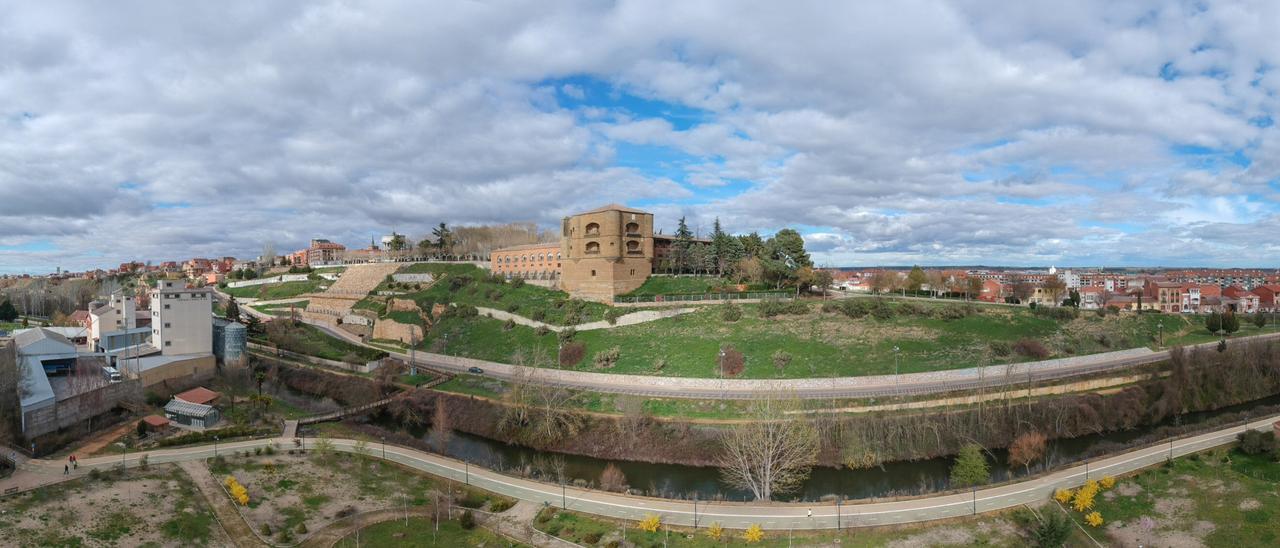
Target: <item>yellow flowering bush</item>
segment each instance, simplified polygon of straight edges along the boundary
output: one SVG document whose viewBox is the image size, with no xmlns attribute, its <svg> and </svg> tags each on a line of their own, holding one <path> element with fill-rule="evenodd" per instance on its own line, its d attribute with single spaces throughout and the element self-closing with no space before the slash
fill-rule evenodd
<svg viewBox="0 0 1280 548">
<path fill-rule="evenodd" d="M 242 485 L 238 481 L 234 476 L 228 475 L 224 480 L 224 484 L 227 488 L 231 496 L 236 502 L 242 506 L 246 506 L 249 502 L 249 497 L 247 493 L 247 489 Z"/>
<path fill-rule="evenodd" d="M 1101 479 L 1100 485 L 1104 489 L 1110 489 L 1114 487 L 1116 483 L 1116 479 L 1112 476 L 1107 476 Z"/>
<path fill-rule="evenodd" d="M 1072 507 L 1077 511 L 1082 513 L 1092 508 L 1094 504 L 1094 500 L 1099 488 L 1098 483 L 1092 480 L 1090 480 L 1081 488 L 1075 494 L 1072 503 Z"/>
<path fill-rule="evenodd" d="M 1067 489 L 1057 489 L 1053 495 L 1054 499 L 1063 504 L 1068 504 L 1071 500 L 1074 494 L 1073 490 Z"/>
<path fill-rule="evenodd" d="M 1101 526 L 1104 522 L 1104 520 L 1100 513 L 1096 511 L 1090 513 L 1085 516 L 1085 520 L 1087 524 L 1095 528 Z"/>
<path fill-rule="evenodd" d="M 653 514 L 647 514 L 645 518 L 640 522 L 638 526 L 641 530 L 652 533 L 658 531 L 661 526 L 661 516 Z"/>
<path fill-rule="evenodd" d="M 711 539 L 719 541 L 723 538 L 724 530 L 720 523 L 714 521 L 707 530 L 707 534 Z"/>
<path fill-rule="evenodd" d="M 752 524 L 744 533 L 742 538 L 747 543 L 753 543 L 760 542 L 764 537 L 764 533 L 762 527 L 758 524 Z"/>
</svg>

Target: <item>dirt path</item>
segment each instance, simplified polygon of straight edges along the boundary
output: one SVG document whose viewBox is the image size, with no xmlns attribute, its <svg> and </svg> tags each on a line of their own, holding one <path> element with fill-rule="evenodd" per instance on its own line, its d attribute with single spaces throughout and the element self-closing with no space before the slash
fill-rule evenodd
<svg viewBox="0 0 1280 548">
<path fill-rule="evenodd" d="M 71 451 L 78 456 L 85 456 L 92 455 L 101 450 L 117 439 L 135 428 L 136 428 L 136 420 L 126 420 L 125 422 L 106 432 L 97 435 L 90 439 L 83 445 Z"/>
<path fill-rule="evenodd" d="M 264 546 L 260 539 L 254 534 L 228 498 L 224 494 L 221 487 L 201 461 L 185 461 L 178 464 L 183 471 L 187 473 L 202 494 L 217 520 L 235 545 L 243 548 Z"/>
</svg>

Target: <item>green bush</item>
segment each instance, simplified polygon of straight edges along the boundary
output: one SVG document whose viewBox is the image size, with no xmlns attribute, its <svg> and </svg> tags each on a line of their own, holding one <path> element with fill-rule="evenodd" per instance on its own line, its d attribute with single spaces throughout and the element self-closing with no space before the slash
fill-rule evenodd
<svg viewBox="0 0 1280 548">
<path fill-rule="evenodd" d="M 1045 521 L 1036 528 L 1033 535 L 1037 546 L 1044 548 L 1059 548 L 1065 545 L 1071 534 L 1072 526 L 1068 518 L 1064 513 L 1055 511 L 1048 511 L 1043 513 Z"/>
<path fill-rule="evenodd" d="M 537 327 L 534 331 L 535 335 L 541 337 L 546 335 L 552 331 L 546 326 L 542 325 Z"/>
<path fill-rule="evenodd" d="M 1012 352 L 1012 346 L 1007 342 L 998 340 L 989 342 L 989 348 L 995 356 L 1002 357 L 1008 357 Z"/>
<path fill-rule="evenodd" d="M 1239 443 L 1238 447 L 1241 452 L 1247 455 L 1254 455 L 1271 454 L 1275 452 L 1277 444 L 1274 433 L 1268 432 L 1264 432 L 1253 430 L 1248 430 L 1238 434 L 1237 439 Z"/>
<path fill-rule="evenodd" d="M 512 319 L 508 319 L 503 325 L 503 331 L 510 331 L 516 327 L 516 322 Z"/>
<path fill-rule="evenodd" d="M 536 309 L 531 312 L 529 316 L 532 320 L 541 322 L 545 321 L 547 313 L 545 309 Z"/>
<path fill-rule="evenodd" d="M 511 508 L 515 505 L 515 501 L 511 499 L 502 499 L 498 500 L 494 500 L 490 502 L 490 511 L 494 513 L 501 513 Z"/>
<path fill-rule="evenodd" d="M 523 287 L 526 283 L 523 278 L 515 278 L 511 280 L 510 284 L 513 288 L 518 289 Z"/>
<path fill-rule="evenodd" d="M 1035 315 L 1059 321 L 1069 321 L 1075 319 L 1078 315 L 1078 309 L 1071 307 L 1035 307 L 1033 310 Z"/>
<path fill-rule="evenodd" d="M 514 302 L 509 304 L 506 308 L 507 313 L 508 312 L 513 313 L 517 312 L 520 308 L 520 304 Z"/>
<path fill-rule="evenodd" d="M 611 325 L 616 325 L 617 319 L 624 314 L 624 309 L 611 307 L 607 309 L 604 315 L 604 319 Z"/>
<path fill-rule="evenodd" d="M 582 542 L 587 545 L 593 545 L 597 543 L 601 540 L 602 536 L 601 532 L 590 532 L 585 534 L 581 538 Z"/>
<path fill-rule="evenodd" d="M 465 508 L 472 509 L 477 509 L 483 506 L 486 501 L 486 496 L 481 492 L 473 490 L 467 490 L 461 498 L 457 502 L 457 504 Z"/>
<path fill-rule="evenodd" d="M 934 314 L 937 318 L 945 320 L 953 320 L 962 319 L 977 313 L 976 307 L 972 305 L 963 305 L 954 304 L 946 306 L 940 307 L 935 310 Z"/>
<path fill-rule="evenodd" d="M 472 530 L 476 525 L 475 518 L 471 510 L 465 510 L 461 515 L 459 519 L 459 523 L 462 528 L 466 530 Z"/>
<path fill-rule="evenodd" d="M 594 357 L 594 366 L 601 369 L 613 367 L 617 362 L 620 356 L 620 347 L 614 346 L 608 349 L 598 352 Z"/>
<path fill-rule="evenodd" d="M 723 305 L 720 315 L 723 321 L 730 322 L 735 322 L 740 320 L 743 315 L 741 307 L 731 303 Z"/>
<path fill-rule="evenodd" d="M 558 332 L 558 340 L 562 343 L 566 343 L 574 340 L 577 333 L 576 329 L 572 328 L 565 329 Z"/>
</svg>

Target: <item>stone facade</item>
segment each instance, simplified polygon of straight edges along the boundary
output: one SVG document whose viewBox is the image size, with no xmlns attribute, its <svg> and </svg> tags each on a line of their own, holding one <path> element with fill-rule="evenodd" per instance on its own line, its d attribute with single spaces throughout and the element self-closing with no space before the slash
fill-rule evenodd
<svg viewBox="0 0 1280 548">
<path fill-rule="evenodd" d="M 641 286 L 652 272 L 654 255 L 653 214 L 614 204 L 569 217 L 563 220 L 561 249 L 564 259 L 562 269 L 562 285 L 565 290 L 577 297 L 610 302 L 614 295 L 631 291 Z"/>
</svg>

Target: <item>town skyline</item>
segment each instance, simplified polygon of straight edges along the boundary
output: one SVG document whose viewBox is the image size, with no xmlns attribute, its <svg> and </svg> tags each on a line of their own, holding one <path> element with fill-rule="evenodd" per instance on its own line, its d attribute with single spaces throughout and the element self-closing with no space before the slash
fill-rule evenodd
<svg viewBox="0 0 1280 548">
<path fill-rule="evenodd" d="M 1280 231 L 1280 163 L 1273 161 L 1280 134 L 1274 123 L 1280 59 L 1260 21 L 1274 19 L 1273 9 L 1227 3 L 1125 7 L 1089 2 L 1072 18 L 996 4 L 921 1 L 894 8 L 813 3 L 743 10 L 719 6 L 566 3 L 552 6 L 464 6 L 390 2 L 371 6 L 242 4 L 230 18 L 222 6 L 156 11 L 152 5 L 17 4 L 0 25 L 5 54 L 0 70 L 0 272 L 76 270 L 143 257 L 254 256 L 267 241 L 287 250 L 317 236 L 353 245 L 391 230 L 419 236 L 441 221 L 457 226 L 520 221 L 551 227 L 565 216 L 611 201 L 651 210 L 668 232 L 680 216 L 705 232 L 716 217 L 735 233 L 797 228 L 820 264 L 965 264 L 1273 267 L 1280 248 L 1261 235 Z"/>
</svg>

